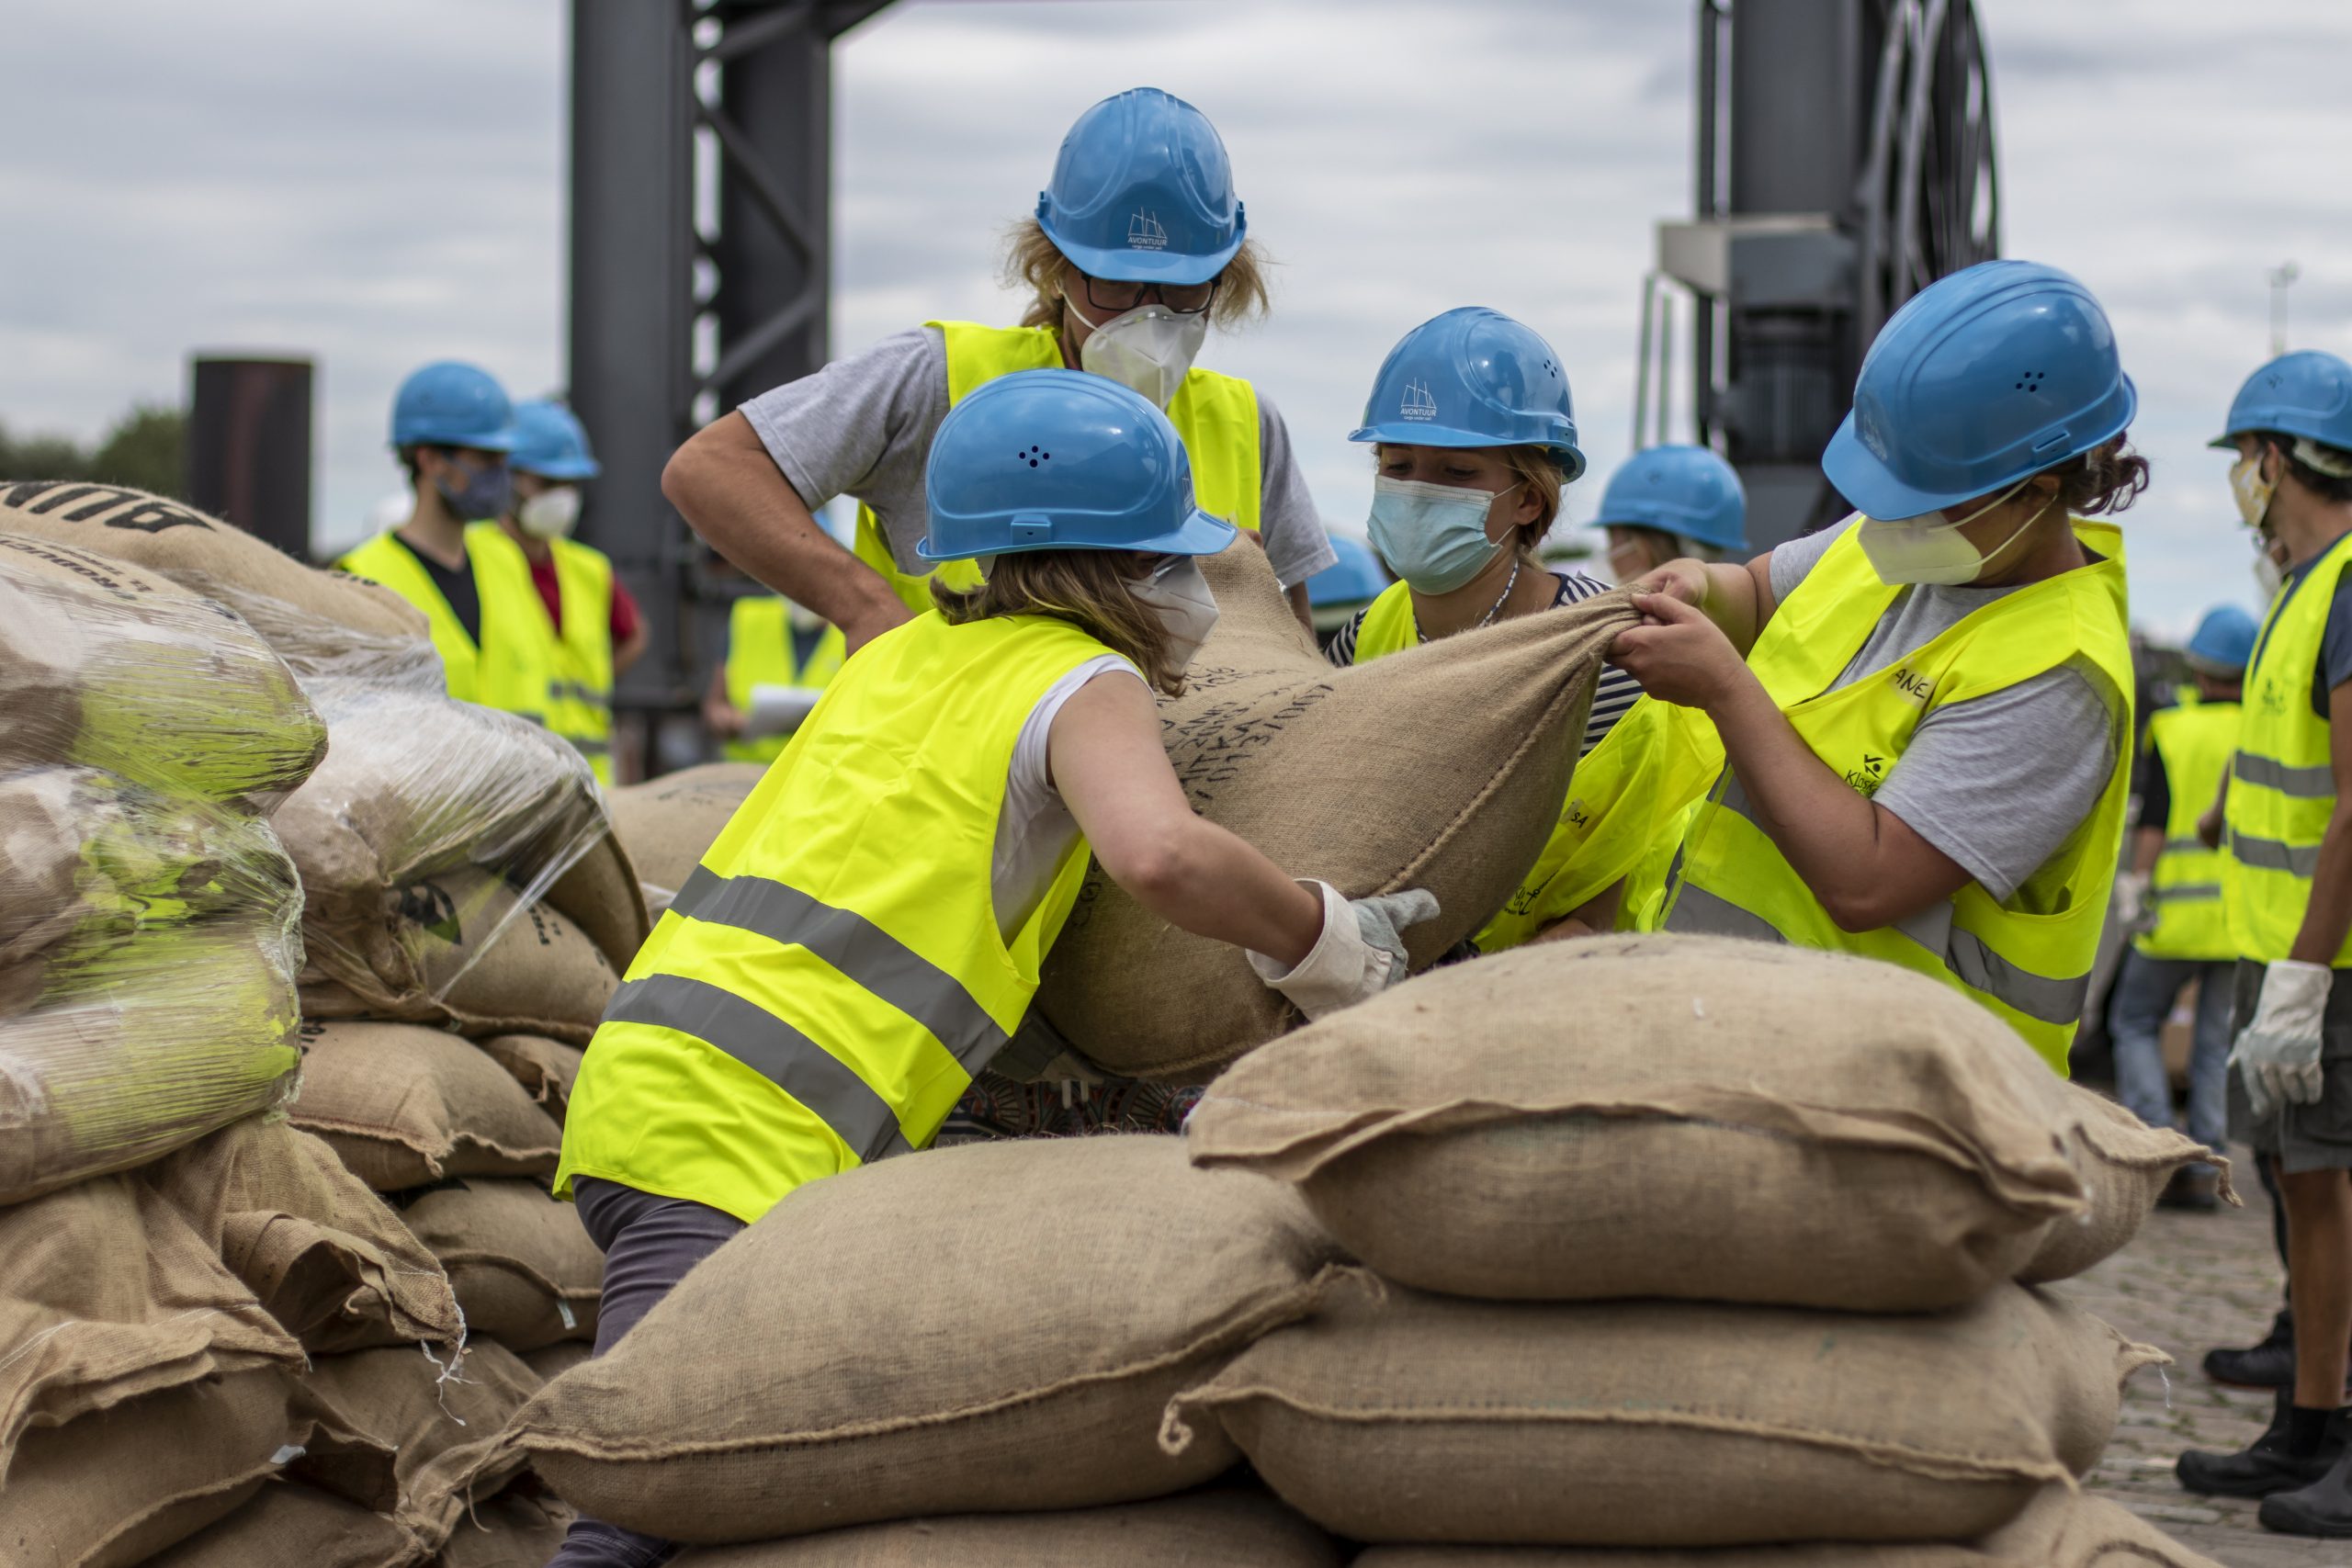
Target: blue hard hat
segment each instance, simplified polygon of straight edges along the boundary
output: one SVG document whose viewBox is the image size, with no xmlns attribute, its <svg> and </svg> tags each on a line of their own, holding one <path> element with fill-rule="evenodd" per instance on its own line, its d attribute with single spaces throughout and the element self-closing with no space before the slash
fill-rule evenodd
<svg viewBox="0 0 2352 1568">
<path fill-rule="evenodd" d="M 602 469 L 591 451 L 584 428 L 570 409 L 548 400 L 527 400 L 514 406 L 514 444 L 509 459 L 512 468 L 559 480 L 582 480 L 596 478 Z"/>
<path fill-rule="evenodd" d="M 504 452 L 514 447 L 514 412 L 505 391 L 487 371 L 461 361 L 438 361 L 421 367 L 403 380 L 396 395 L 391 416 L 390 443 L 396 448 L 424 446 L 458 446 Z"/>
<path fill-rule="evenodd" d="M 1214 554 L 1234 540 L 1236 526 L 1196 509 L 1188 453 L 1172 424 L 1153 403 L 1121 384 L 1085 372 L 1046 369 L 1012 373 L 986 382 L 956 403 L 933 436 L 926 470 L 927 533 L 916 549 L 922 559 L 938 561 L 1043 549 L 1118 549 L 1181 555 Z"/>
<path fill-rule="evenodd" d="M 1379 596 L 1391 583 L 1375 553 L 1365 544 L 1343 536 L 1333 536 L 1330 541 L 1339 558 L 1335 563 L 1310 576 L 1306 581 L 1310 605 L 1347 604 L 1363 603 Z"/>
<path fill-rule="evenodd" d="M 2352 451 L 2352 366 L 2335 355 L 2318 351 L 2299 351 L 2276 358 L 2252 374 L 2233 400 L 2222 435 L 2210 445 L 2230 448 L 2238 434 L 2252 432 L 2272 432 L 2306 438 L 2340 450 Z"/>
<path fill-rule="evenodd" d="M 1413 329 L 1391 350 L 1376 374 L 1361 426 L 1348 437 L 1352 442 L 1471 447 L 1535 445 L 1545 448 L 1572 481 L 1583 472 L 1586 460 L 1578 448 L 1568 379 L 1557 355 L 1538 333 L 1501 312 L 1480 307 L 1460 307 L 1447 311 Z"/>
<path fill-rule="evenodd" d="M 1246 232 L 1245 207 L 1235 197 L 1228 157 L 1217 131 L 1196 107 L 1157 88 L 1136 88 L 1099 102 L 1081 115 L 1062 141 L 1049 187 L 1040 193 L 1035 215 L 1046 234 L 1081 272 L 1105 279 L 1183 285 L 1206 283 L 1217 276 L 1239 249 Z"/>
<path fill-rule="evenodd" d="M 2246 611 L 2234 605 L 2220 605 L 2205 613 L 2185 651 L 2192 663 L 2213 672 L 2241 672 L 2251 661 L 2258 634 L 2257 623 Z"/>
<path fill-rule="evenodd" d="M 1889 320 L 1865 355 L 1850 412 L 1822 455 L 1821 468 L 1836 489 L 1865 515 L 1891 520 L 1921 515 L 2003 490 L 2110 440 L 2127 427 L 2136 410 L 2136 390 L 2120 368 L 2112 330 L 2096 298 L 2071 275 L 2041 264 L 2004 260 L 1982 263 L 1944 277 L 1913 298 Z"/>
<path fill-rule="evenodd" d="M 1732 466 L 1708 447 L 1684 445 L 1662 445 L 1643 451 L 1611 475 L 1593 526 L 1634 526 L 1657 530 L 1727 551 L 1747 550 L 1744 489 Z"/>
</svg>

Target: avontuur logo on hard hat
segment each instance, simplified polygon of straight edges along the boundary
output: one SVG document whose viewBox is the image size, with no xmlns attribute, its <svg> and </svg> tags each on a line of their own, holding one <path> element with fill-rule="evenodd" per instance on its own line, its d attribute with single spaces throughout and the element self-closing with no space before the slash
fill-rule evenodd
<svg viewBox="0 0 2352 1568">
<path fill-rule="evenodd" d="M 1436 403 L 1425 382 L 1418 380 L 1408 381 L 1400 409 L 1400 416 L 1408 420 L 1425 421 L 1434 419 L 1437 412 Z"/>
<path fill-rule="evenodd" d="M 1131 217 L 1126 237 L 1131 249 L 1161 250 L 1167 246 L 1167 232 L 1151 209 L 1139 209 Z"/>
</svg>

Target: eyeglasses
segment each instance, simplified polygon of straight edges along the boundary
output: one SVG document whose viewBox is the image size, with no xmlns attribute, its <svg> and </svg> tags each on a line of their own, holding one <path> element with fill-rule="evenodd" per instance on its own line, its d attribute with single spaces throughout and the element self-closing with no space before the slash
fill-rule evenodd
<svg viewBox="0 0 2352 1568">
<path fill-rule="evenodd" d="M 1097 310 L 1122 312 L 1137 308 L 1149 296 L 1174 314 L 1190 315 L 1206 310 L 1213 301 L 1221 278 L 1197 285 L 1170 285 L 1099 278 L 1080 272 L 1088 304 Z"/>
</svg>

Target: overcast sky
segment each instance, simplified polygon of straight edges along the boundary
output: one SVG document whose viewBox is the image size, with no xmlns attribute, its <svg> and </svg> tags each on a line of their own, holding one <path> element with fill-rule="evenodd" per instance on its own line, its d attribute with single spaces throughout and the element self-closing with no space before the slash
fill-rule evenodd
<svg viewBox="0 0 2352 1568">
<path fill-rule="evenodd" d="M 1570 517 L 1583 519 L 1628 446 L 1636 301 L 1656 220 L 1688 215 L 1693 28 L 1687 0 L 900 0 L 836 51 L 835 353 L 936 316 L 1012 320 L 1019 306 L 992 283 L 1001 226 L 1031 209 L 1067 124 L 1091 101 L 1127 85 L 1159 85 L 1202 106 L 1225 135 L 1256 234 L 1282 263 L 1273 320 L 1209 344 L 1202 363 L 1253 378 L 1283 410 L 1322 508 L 1337 527 L 1361 530 L 1370 473 L 1346 441 L 1374 367 L 1402 331 L 1450 305 L 1492 304 L 1544 332 L 1570 367 L 1590 476 L 1571 492 Z M 390 394 L 408 367 L 440 355 L 477 358 L 525 396 L 562 385 L 565 14 L 560 0 L 415 0 L 368 8 L 270 0 L 116 0 L 12 9 L 0 130 L 0 423 L 89 438 L 135 399 L 179 400 L 191 348 L 309 352 L 320 358 L 318 542 L 346 544 L 397 477 L 383 440 Z M 2268 352 L 2267 267 L 2296 259 L 2292 344 L 2352 354 L 2352 206 L 2342 181 L 2352 129 L 2340 68 L 2352 54 L 2352 7 L 2335 0 L 2134 0 L 2129 7 L 1980 0 L 1993 50 L 2006 188 L 2007 253 L 2071 269 L 2106 301 L 2143 400 L 2133 436 L 2157 465 L 2156 489 L 2129 514 L 2135 618 L 2177 634 L 2213 600 L 2254 595 L 2219 457 L 2202 450 L 2237 384 Z"/>
</svg>

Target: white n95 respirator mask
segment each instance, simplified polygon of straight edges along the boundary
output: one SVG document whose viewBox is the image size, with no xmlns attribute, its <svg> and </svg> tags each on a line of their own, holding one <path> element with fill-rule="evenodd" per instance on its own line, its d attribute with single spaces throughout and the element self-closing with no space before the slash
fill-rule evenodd
<svg viewBox="0 0 2352 1568">
<path fill-rule="evenodd" d="M 1182 385 L 1206 337 L 1206 311 L 1180 315 L 1159 304 L 1143 305 L 1097 326 L 1070 300 L 1070 311 L 1092 329 L 1080 350 L 1080 368 L 1128 387 L 1164 411 Z"/>
<path fill-rule="evenodd" d="M 1220 611 L 1196 558 L 1186 556 L 1164 560 L 1148 580 L 1129 584 L 1134 597 L 1155 613 L 1170 640 L 1171 660 L 1179 669 L 1187 666 L 1217 624 Z"/>
<path fill-rule="evenodd" d="M 552 539 L 569 536 L 575 527 L 582 510 L 582 495 L 576 488 L 565 486 L 540 491 L 523 500 L 516 510 L 516 522 L 524 532 L 537 538 Z"/>
</svg>

